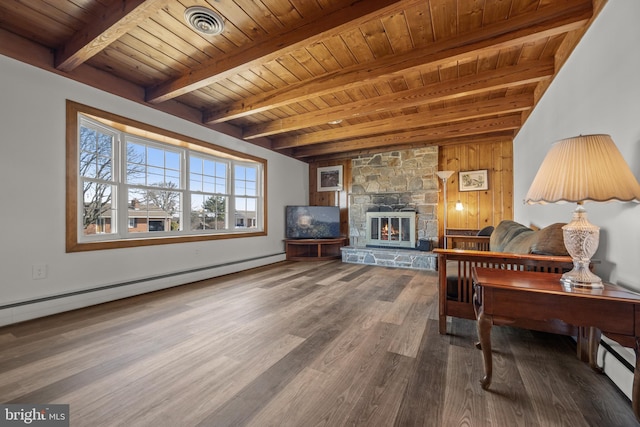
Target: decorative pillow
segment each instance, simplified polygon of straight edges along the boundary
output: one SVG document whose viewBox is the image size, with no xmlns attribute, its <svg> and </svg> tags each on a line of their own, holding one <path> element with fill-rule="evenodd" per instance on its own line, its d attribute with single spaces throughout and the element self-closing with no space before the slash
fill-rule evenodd
<svg viewBox="0 0 640 427">
<path fill-rule="evenodd" d="M 535 242 L 531 245 L 531 253 L 543 255 L 552 255 L 556 256 L 565 255 L 569 255 L 564 244 L 564 240 L 562 227 L 566 223 L 554 223 L 536 232 L 537 237 Z"/>
<path fill-rule="evenodd" d="M 501 252 L 510 252 L 505 249 L 508 244 L 515 238 L 522 233 L 533 233 L 533 230 L 523 225 L 511 220 L 502 220 L 491 234 L 490 241 L 490 251 Z M 529 253 L 529 248 L 527 248 L 525 253 Z M 516 252 L 520 254 L 524 252 Z"/>
<path fill-rule="evenodd" d="M 526 254 L 531 253 L 531 246 L 535 243 L 537 236 L 538 232 L 529 229 L 521 232 L 508 242 L 504 246 L 503 252 L 507 253 L 522 254 Z"/>
<path fill-rule="evenodd" d="M 476 236 L 490 236 L 494 230 L 494 227 L 492 226 L 487 226 L 477 232 Z"/>
</svg>

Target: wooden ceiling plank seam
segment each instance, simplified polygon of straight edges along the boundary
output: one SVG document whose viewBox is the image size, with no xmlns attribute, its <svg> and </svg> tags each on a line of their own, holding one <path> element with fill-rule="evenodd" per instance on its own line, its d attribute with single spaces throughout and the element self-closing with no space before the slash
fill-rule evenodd
<svg viewBox="0 0 640 427">
<path fill-rule="evenodd" d="M 216 2 L 214 7 L 210 8 L 223 17 L 225 24 L 230 23 L 240 32 L 242 33 L 252 42 L 268 35 L 268 31 L 249 14 L 234 1 L 228 1 L 224 2 Z"/>
<path fill-rule="evenodd" d="M 197 66 L 199 62 L 190 56 L 162 41 L 154 34 L 150 33 L 139 26 L 137 28 L 121 38 L 122 40 L 126 37 L 137 40 L 137 42 L 146 44 L 151 49 L 153 49 L 154 54 L 165 57 L 176 64 L 175 66 L 187 69 Z"/>
<path fill-rule="evenodd" d="M 534 64 L 518 65 L 502 69 L 485 72 L 472 77 L 468 76 L 452 82 L 444 82 L 379 97 L 375 99 L 369 99 L 326 109 L 320 112 L 282 119 L 277 123 L 260 125 L 250 129 L 245 130 L 244 138 L 249 139 L 261 136 L 266 136 L 328 122 L 333 120 L 344 119 L 370 114 L 379 111 L 394 108 L 398 105 L 409 106 L 417 106 L 447 99 L 462 97 L 493 90 L 516 84 L 525 84 L 552 77 L 554 70 L 553 61 L 547 60 Z"/>
<path fill-rule="evenodd" d="M 103 68 L 111 67 L 111 73 L 120 77 L 129 79 L 133 81 L 137 84 L 143 87 L 150 82 L 157 81 L 162 81 L 170 76 L 132 57 L 118 48 L 112 46 L 104 50 L 99 57 L 94 58 L 93 63 L 99 64 L 103 60 Z M 117 67 L 112 64 L 118 64 Z"/>
<path fill-rule="evenodd" d="M 16 34 L 36 41 L 44 46 L 48 43 L 60 44 L 65 40 L 73 35 L 76 29 L 66 23 L 57 21 L 51 17 L 31 7 L 25 8 L 22 2 L 14 1 L 8 2 L 3 0 L 0 4 L 0 10 L 1 22 L 4 28 Z M 50 34 L 55 29 L 55 37 L 45 35 Z"/>
<path fill-rule="evenodd" d="M 386 33 L 388 42 L 391 47 L 393 54 L 396 54 L 410 51 L 414 47 L 410 31 L 404 11 L 403 12 L 395 13 L 388 17 L 382 19 L 381 21 Z M 393 34 L 394 36 L 390 38 L 389 34 Z"/>
<path fill-rule="evenodd" d="M 462 2 L 458 2 L 458 32 L 463 33 L 482 27 L 482 13 L 485 0 L 466 0 Z"/>
<path fill-rule="evenodd" d="M 105 52 L 106 55 L 112 55 L 112 51 L 117 51 L 127 58 L 126 62 L 130 64 L 134 69 L 138 70 L 138 74 L 142 75 L 146 77 L 151 77 L 155 76 L 153 80 L 158 81 L 158 78 L 164 79 L 171 78 L 172 74 L 175 75 L 176 72 L 158 60 L 148 55 L 146 55 L 130 45 L 122 43 L 118 41 L 118 42 L 112 44 Z M 155 73 L 147 74 L 150 69 L 155 70 Z M 146 84 L 150 84 L 152 81 L 148 80 Z M 136 63 L 141 65 L 135 65 Z"/>
<path fill-rule="evenodd" d="M 488 25 L 504 20 L 508 19 L 511 9 L 511 1 L 506 2 L 502 0 L 487 0 L 484 10 L 483 25 Z"/>
<path fill-rule="evenodd" d="M 238 74 L 238 76 L 242 77 L 246 81 L 250 82 L 253 85 L 257 87 L 262 91 L 271 90 L 275 87 L 271 83 L 262 76 L 257 74 L 252 71 L 246 71 Z"/>
<path fill-rule="evenodd" d="M 356 61 L 357 64 L 367 63 L 374 60 L 375 56 L 367 43 L 364 35 L 359 27 L 343 32 L 340 36 Z"/>
<path fill-rule="evenodd" d="M 313 78 L 315 74 L 313 74 L 290 54 L 287 54 L 276 60 L 293 75 L 296 77 L 298 83 L 307 79 Z"/>
<path fill-rule="evenodd" d="M 450 39 L 458 34 L 457 23 L 457 2 L 453 2 L 446 0 L 430 0 L 432 22 L 434 22 L 434 35 L 436 40 Z"/>
<path fill-rule="evenodd" d="M 425 66 L 425 61 L 434 66 L 478 54 L 524 43 L 528 40 L 560 33 L 583 26 L 592 13 L 590 0 L 571 0 L 572 7 L 549 7 L 542 13 L 536 12 L 535 16 L 528 16 L 530 22 L 520 16 L 515 23 L 509 22 L 482 29 L 472 33 L 434 44 L 426 48 L 415 50 L 407 54 L 391 55 L 371 63 L 361 64 L 336 72 L 290 86 L 285 90 L 264 94 L 252 99 L 244 99 L 242 103 L 229 105 L 222 109 L 205 111 L 205 120 L 214 124 L 296 101 L 301 97 L 307 97 L 312 90 L 317 95 L 348 87 L 371 83 L 376 80 L 388 78 L 394 74 Z"/>
<path fill-rule="evenodd" d="M 293 5 L 290 1 L 274 1 L 276 2 L 263 3 L 282 25 L 286 28 L 290 27 L 300 20 L 303 19 L 303 15 Z"/>
<path fill-rule="evenodd" d="M 232 1 L 249 16 L 254 18 L 259 25 L 264 29 L 267 34 L 274 32 L 281 31 L 283 27 L 283 25 L 271 11 L 266 7 L 262 1 L 258 0 L 234 0 Z"/>
<path fill-rule="evenodd" d="M 280 87 L 286 84 L 281 78 L 273 73 L 271 69 L 266 66 L 255 69 L 249 71 L 269 84 L 274 88 Z"/>
<path fill-rule="evenodd" d="M 321 42 L 326 48 L 335 58 L 339 65 L 339 68 L 344 68 L 355 65 L 357 63 L 356 59 L 346 45 L 343 39 L 339 35 L 334 35 L 325 40 Z"/>
<path fill-rule="evenodd" d="M 138 52 L 148 61 L 147 64 L 152 65 L 159 70 L 163 70 L 169 77 L 188 70 L 188 66 L 186 66 L 180 62 L 175 60 L 163 52 L 158 50 L 139 39 L 129 34 L 124 34 L 114 45 L 117 43 L 123 45 L 122 51 L 129 49 L 133 52 Z M 138 59 L 143 62 L 142 58 Z"/>
<path fill-rule="evenodd" d="M 61 71 L 69 72 L 102 51 L 124 34 L 146 19 L 151 12 L 161 8 L 170 0 L 124 0 L 112 2 L 105 12 L 96 16 L 95 20 L 89 22 L 80 30 L 76 31 L 69 41 L 55 51 L 55 67 Z"/>
<path fill-rule="evenodd" d="M 139 26 L 140 29 L 155 35 L 162 35 L 162 39 L 159 39 L 162 44 L 168 47 L 170 46 L 196 62 L 198 66 L 205 62 L 206 60 L 211 58 L 206 52 L 196 48 L 174 32 L 162 26 L 161 20 L 154 16 L 143 22 Z"/>
<path fill-rule="evenodd" d="M 411 7 L 406 7 L 405 14 L 411 37 L 412 45 L 416 48 L 420 48 L 434 42 L 430 11 L 428 4 L 430 2 L 425 2 Z"/>
<path fill-rule="evenodd" d="M 318 19 L 306 21 L 302 25 L 279 32 L 278 34 L 256 43 L 236 54 L 231 54 L 215 59 L 181 77 L 147 89 L 147 101 L 153 103 L 161 102 L 181 94 L 212 83 L 232 74 L 260 65 L 265 62 L 276 59 L 286 53 L 320 41 L 331 35 L 338 34 L 352 26 L 357 26 L 375 17 L 382 16 L 401 7 L 408 2 L 412 4 L 420 0 L 368 0 L 353 3 L 345 9 L 336 10 Z"/>
<path fill-rule="evenodd" d="M 266 69 L 273 74 L 276 78 L 280 79 L 283 83 L 283 85 L 288 85 L 298 83 L 300 80 L 278 61 L 272 61 L 269 63 L 263 64 L 262 68 Z"/>
<path fill-rule="evenodd" d="M 75 16 L 71 11 L 67 11 L 62 8 L 63 4 L 57 2 L 52 4 L 46 1 L 41 1 L 36 4 L 30 4 L 24 5 L 19 1 L 3 1 L 0 10 L 8 11 L 19 17 L 22 20 L 35 19 L 39 22 L 48 23 L 45 28 L 61 26 L 74 31 L 83 26 L 84 24 L 83 20 Z M 83 14 L 85 19 L 90 19 L 87 14 Z M 3 20 L 6 19 L 3 13 Z M 22 6 L 27 6 L 27 10 Z"/>
<path fill-rule="evenodd" d="M 312 17 L 323 11 L 323 9 L 316 1 L 294 0 L 289 0 L 290 2 L 300 15 L 303 17 L 310 14 Z M 312 4 L 316 4 L 312 11 L 308 14 L 308 10 Z"/>
<path fill-rule="evenodd" d="M 523 111 L 533 107 L 533 96 L 528 93 L 512 98 L 492 99 L 476 103 L 454 106 L 435 111 L 430 114 L 416 114 L 382 120 L 374 120 L 358 125 L 337 128 L 328 131 L 311 133 L 292 137 L 275 138 L 272 145 L 274 150 L 323 143 L 329 141 L 342 140 L 379 133 L 391 132 L 399 128 L 405 130 L 415 128 L 462 121 L 484 117 Z"/>
<path fill-rule="evenodd" d="M 327 48 L 325 44 L 321 43 L 317 43 L 306 48 L 309 55 L 322 66 L 325 71 L 333 71 L 341 69 L 341 65 L 337 59 Z"/>
<path fill-rule="evenodd" d="M 375 59 L 390 55 L 394 53 L 393 49 L 381 20 L 373 20 L 362 25 L 360 28 L 362 32 L 364 40 L 371 51 Z"/>
<path fill-rule="evenodd" d="M 301 49 L 291 53 L 291 58 L 292 58 L 299 62 L 301 66 L 305 68 L 313 77 L 325 74 L 328 70 L 319 62 L 316 59 L 309 51 L 305 49 Z"/>
</svg>

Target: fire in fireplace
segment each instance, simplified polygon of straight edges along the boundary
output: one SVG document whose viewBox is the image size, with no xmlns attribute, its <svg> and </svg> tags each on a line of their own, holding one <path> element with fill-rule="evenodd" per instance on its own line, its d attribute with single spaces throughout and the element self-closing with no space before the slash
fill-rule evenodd
<svg viewBox="0 0 640 427">
<path fill-rule="evenodd" d="M 407 248 L 416 248 L 416 212 L 412 211 L 410 212 L 366 212 L 366 246 L 372 246 Z"/>
</svg>

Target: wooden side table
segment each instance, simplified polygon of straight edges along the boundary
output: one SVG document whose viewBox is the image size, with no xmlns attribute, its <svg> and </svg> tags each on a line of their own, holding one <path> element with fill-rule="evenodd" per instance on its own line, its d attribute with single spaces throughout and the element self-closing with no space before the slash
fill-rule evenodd
<svg viewBox="0 0 640 427">
<path fill-rule="evenodd" d="M 624 346 L 634 348 L 636 356 L 636 369 L 634 375 L 632 394 L 632 408 L 636 417 L 640 422 L 640 295 L 612 284 L 604 284 L 604 290 L 588 291 L 576 289 L 565 289 L 559 280 L 561 275 L 543 273 L 480 268 L 474 268 L 473 275 L 479 340 L 483 355 L 485 374 L 481 381 L 483 389 L 489 389 L 492 377 L 491 329 L 493 324 L 512 324 L 516 326 L 555 319 L 576 326 L 589 329 L 589 362 L 592 368 L 597 369 L 596 354 L 601 332 Z"/>
</svg>

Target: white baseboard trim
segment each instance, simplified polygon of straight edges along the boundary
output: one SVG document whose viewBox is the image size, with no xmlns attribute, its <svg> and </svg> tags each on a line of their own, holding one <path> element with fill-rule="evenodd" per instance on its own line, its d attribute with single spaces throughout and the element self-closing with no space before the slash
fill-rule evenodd
<svg viewBox="0 0 640 427">
<path fill-rule="evenodd" d="M 285 257 L 284 252 L 219 264 L 201 267 L 184 271 L 180 271 L 87 289 L 0 305 L 0 326 L 11 324 L 98 304 L 168 288 L 182 285 L 197 281 L 225 275 L 283 261 Z"/>
</svg>

